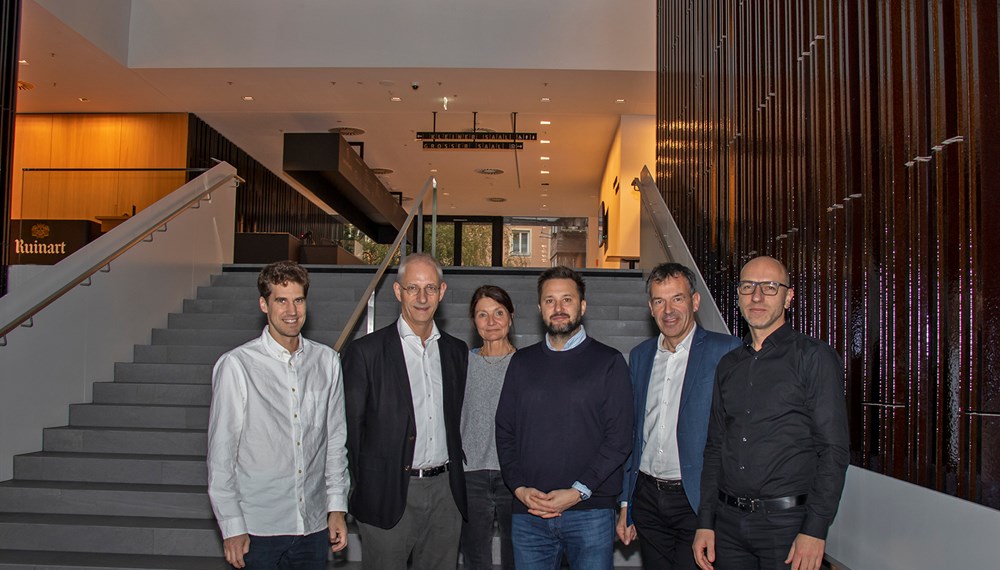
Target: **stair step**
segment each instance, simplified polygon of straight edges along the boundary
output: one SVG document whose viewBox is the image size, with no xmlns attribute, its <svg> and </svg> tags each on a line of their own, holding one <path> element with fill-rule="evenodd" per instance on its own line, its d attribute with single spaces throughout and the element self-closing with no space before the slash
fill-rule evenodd
<svg viewBox="0 0 1000 570">
<path fill-rule="evenodd" d="M 207 430 L 175 429 L 150 429 L 134 428 L 130 429 L 72 426 L 43 429 L 43 450 L 54 452 L 183 455 L 196 455 L 205 456 L 207 449 Z"/>
<path fill-rule="evenodd" d="M 65 570 L 88 569 L 123 570 L 232 570 L 230 566 L 220 557 L 168 556 L 72 552 L 61 552 L 14 550 L 0 550 L 0 570 Z"/>
<path fill-rule="evenodd" d="M 196 298 L 200 300 L 226 300 L 230 299 L 241 300 L 249 298 L 257 305 L 259 298 L 259 293 L 255 287 L 213 285 L 198 287 Z M 318 302 L 356 302 L 364 291 L 365 286 L 363 285 L 357 289 L 344 286 L 316 287 L 310 286 L 309 299 Z"/>
<path fill-rule="evenodd" d="M 147 363 L 119 362 L 115 363 L 114 376 L 116 382 L 186 383 L 210 383 L 214 362 L 210 364 L 170 363 Z"/>
<path fill-rule="evenodd" d="M 159 383 L 119 382 L 94 382 L 93 389 L 93 402 L 99 404 L 127 404 L 150 405 L 160 404 L 169 405 L 187 405 L 206 406 L 210 404 L 211 396 L 211 385 L 207 383 Z"/>
<path fill-rule="evenodd" d="M 221 537 L 214 519 L 203 519 L 52 514 L 20 513 L 0 513 L 0 550 L 38 550 L 74 552 L 211 557 L 222 557 Z"/>
<path fill-rule="evenodd" d="M 205 455 L 164 455 L 142 454 L 92 453 L 57 452 L 44 451 L 14 456 L 14 477 L 21 480 L 156 484 L 161 485 L 206 485 L 207 471 Z"/>
<path fill-rule="evenodd" d="M 103 427 L 194 429 L 208 429 L 209 406 L 175 406 L 108 404 L 70 404 L 70 426 Z"/>
<path fill-rule="evenodd" d="M 146 517 L 169 517 L 198 519 L 211 518 L 213 515 L 205 485 L 197 486 L 51 481 L 9 480 L 0 483 L 0 512 Z"/>
</svg>

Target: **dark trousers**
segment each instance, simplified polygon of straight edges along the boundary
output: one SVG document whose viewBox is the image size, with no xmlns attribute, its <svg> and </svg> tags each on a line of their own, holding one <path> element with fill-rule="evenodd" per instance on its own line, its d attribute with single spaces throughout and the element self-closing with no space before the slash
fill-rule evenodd
<svg viewBox="0 0 1000 570">
<path fill-rule="evenodd" d="M 806 507 L 803 505 L 780 511 L 770 512 L 759 511 L 751 513 L 726 505 L 720 501 L 717 505 L 716 518 L 716 558 L 715 567 L 728 570 L 783 570 L 791 567 L 784 562 L 800 529 L 806 513 Z"/>
<path fill-rule="evenodd" d="M 633 496 L 632 517 L 638 536 L 643 568 L 649 570 L 697 570 L 692 549 L 694 534 L 697 528 L 697 517 L 688 500 L 682 486 L 660 489 L 644 475 L 639 475 Z"/>
<path fill-rule="evenodd" d="M 250 544 L 248 553 L 244 556 L 245 570 L 326 570 L 330 550 L 329 533 L 328 528 L 305 536 L 293 535 L 267 536 L 250 535 Z"/>
<path fill-rule="evenodd" d="M 468 521 L 463 524 L 461 539 L 461 550 L 464 561 L 463 567 L 469 570 L 493 570 L 492 548 L 494 532 L 494 520 L 499 528 L 501 543 L 501 565 L 504 570 L 514 570 L 513 550 L 511 536 L 511 508 L 513 496 L 504 483 L 499 470 L 478 470 L 465 472 L 468 503 Z"/>
<path fill-rule="evenodd" d="M 412 570 L 435 570 L 456 568 L 457 564 L 462 517 L 453 497 L 447 472 L 430 478 L 411 478 L 408 487 L 405 510 L 399 522 L 391 529 L 384 529 L 362 522 L 358 523 L 362 547 L 362 567 L 366 570 L 408 570 L 407 561 L 412 555 Z"/>
</svg>

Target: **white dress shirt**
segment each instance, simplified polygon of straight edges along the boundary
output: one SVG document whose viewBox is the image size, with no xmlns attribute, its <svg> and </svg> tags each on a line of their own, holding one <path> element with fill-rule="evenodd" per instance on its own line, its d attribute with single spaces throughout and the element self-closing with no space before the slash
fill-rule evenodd
<svg viewBox="0 0 1000 570">
<path fill-rule="evenodd" d="M 443 381 L 441 361 L 438 341 L 440 334 L 436 324 L 432 323 L 432 331 L 426 342 L 422 341 L 401 316 L 397 321 L 397 329 L 400 336 L 409 380 L 415 419 L 416 437 L 412 468 L 421 469 L 439 466 L 448 462 L 449 458 L 447 447 L 443 405 Z"/>
<path fill-rule="evenodd" d="M 677 444 L 677 423 L 684 378 L 694 334 L 694 327 L 676 347 L 675 353 L 663 347 L 663 334 L 660 335 L 652 367 L 646 402 L 644 428 L 644 445 L 639 470 L 658 479 L 681 479 L 679 452 Z"/>
<path fill-rule="evenodd" d="M 246 533 L 263 536 L 311 534 L 326 528 L 328 511 L 346 512 L 349 483 L 346 449 L 346 422 L 340 360 L 335 350 L 299 336 L 299 348 L 293 355 L 276 342 L 265 328 L 261 336 L 223 355 L 216 364 L 213 373 L 213 389 L 208 435 L 208 493 L 224 539 Z"/>
</svg>

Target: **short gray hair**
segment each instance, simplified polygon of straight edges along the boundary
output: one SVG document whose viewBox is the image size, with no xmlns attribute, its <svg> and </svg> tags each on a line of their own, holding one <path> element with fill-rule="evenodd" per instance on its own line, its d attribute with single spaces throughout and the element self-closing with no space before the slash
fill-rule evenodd
<svg viewBox="0 0 1000 570">
<path fill-rule="evenodd" d="M 409 264 L 416 261 L 421 261 L 429 264 L 436 268 L 439 283 L 443 281 L 443 271 L 439 262 L 432 255 L 422 252 L 418 252 L 405 256 L 401 261 L 398 267 L 396 281 L 401 284 L 404 273 Z"/>
</svg>

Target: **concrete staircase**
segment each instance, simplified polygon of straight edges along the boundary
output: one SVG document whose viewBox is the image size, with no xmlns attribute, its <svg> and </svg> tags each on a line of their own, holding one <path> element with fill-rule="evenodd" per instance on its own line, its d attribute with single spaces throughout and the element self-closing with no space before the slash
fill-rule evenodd
<svg viewBox="0 0 1000 570">
<path fill-rule="evenodd" d="M 116 363 L 114 382 L 93 384 L 93 403 L 70 405 L 68 426 L 45 429 L 42 451 L 14 458 L 14 479 L 0 483 L 0 569 L 228 569 L 222 557 L 220 537 L 207 498 L 205 456 L 212 365 L 222 353 L 260 334 L 266 320 L 258 307 L 255 281 L 259 267 L 229 266 L 193 299 L 184 301 L 183 313 L 169 315 L 167 329 L 153 329 L 151 345 L 135 346 L 133 362 Z M 584 321 L 589 334 L 625 352 L 656 332 L 648 313 L 643 282 L 639 272 L 586 272 L 588 310 Z M 537 311 L 536 270 L 473 270 L 458 268 L 446 272 L 447 293 L 438 313 L 438 326 L 470 343 L 475 336 L 467 312 L 473 289 L 486 282 L 507 288 L 515 303 L 515 343 L 522 347 L 542 339 Z M 305 336 L 332 345 L 371 276 L 371 268 L 313 268 Z M 377 291 L 375 326 L 382 327 L 394 321 L 399 310 L 389 285 Z M 334 568 L 360 567 L 360 546 L 354 533 L 346 551 L 331 563 Z M 617 554 L 620 566 L 638 566 L 638 556 L 632 551 Z"/>
</svg>

